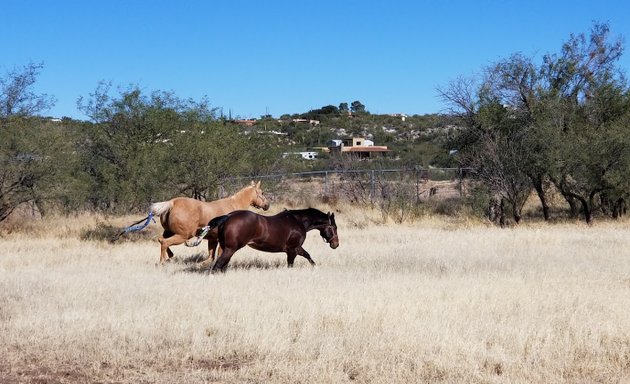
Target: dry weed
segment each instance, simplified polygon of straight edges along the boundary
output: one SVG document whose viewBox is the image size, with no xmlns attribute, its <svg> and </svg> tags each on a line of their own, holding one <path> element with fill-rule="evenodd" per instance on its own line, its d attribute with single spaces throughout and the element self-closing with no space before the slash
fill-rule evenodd
<svg viewBox="0 0 630 384">
<path fill-rule="evenodd" d="M 45 382 L 62 383 L 107 382 L 127 383 L 220 382 L 320 383 L 469 382 L 477 383 L 628 382 L 630 376 L 630 223 L 599 223 L 594 226 L 534 224 L 504 230 L 468 222 L 450 222 L 438 218 L 424 219 L 413 225 L 386 224 L 368 212 L 338 207 L 340 247 L 333 251 L 312 231 L 304 245 L 319 265 L 314 269 L 298 258 L 295 269 L 287 269 L 284 254 L 263 254 L 247 248 L 237 252 L 225 274 L 212 274 L 192 268 L 205 251 L 203 245 L 195 248 L 175 247 L 176 258 L 164 268 L 156 268 L 160 247 L 153 241 L 115 243 L 79 240 L 80 231 L 102 219 L 93 216 L 51 221 L 36 235 L 11 233 L 0 240 L 0 382 Z M 139 218 L 116 218 L 121 226 Z"/>
</svg>

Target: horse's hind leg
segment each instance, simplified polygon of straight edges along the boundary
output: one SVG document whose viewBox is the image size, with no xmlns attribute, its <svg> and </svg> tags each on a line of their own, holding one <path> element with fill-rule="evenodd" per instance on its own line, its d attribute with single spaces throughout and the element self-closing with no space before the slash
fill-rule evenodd
<svg viewBox="0 0 630 384">
<path fill-rule="evenodd" d="M 315 263 L 310 256 L 308 252 L 301 247 L 300 246 L 297 250 L 297 254 L 302 256 L 308 260 L 312 267 L 316 265 Z M 295 256 L 294 257 L 295 259 Z"/>
<path fill-rule="evenodd" d="M 237 250 L 233 250 L 229 248 L 225 249 L 224 249 L 220 256 L 217 260 L 212 269 L 214 271 L 215 271 L 219 270 L 224 271 L 232 256 L 235 252 Z"/>
<path fill-rule="evenodd" d="M 216 248 L 215 253 L 213 253 L 211 257 L 213 261 L 216 257 L 214 256 L 221 255 L 223 250 L 220 244 L 217 243 L 217 244 Z"/>
<path fill-rule="evenodd" d="M 159 265 L 162 265 L 173 257 L 173 252 L 169 248 L 170 246 L 184 243 L 188 239 L 183 236 L 178 234 L 175 234 L 168 237 L 161 236 L 158 240 L 161 246 L 161 251 Z"/>
</svg>

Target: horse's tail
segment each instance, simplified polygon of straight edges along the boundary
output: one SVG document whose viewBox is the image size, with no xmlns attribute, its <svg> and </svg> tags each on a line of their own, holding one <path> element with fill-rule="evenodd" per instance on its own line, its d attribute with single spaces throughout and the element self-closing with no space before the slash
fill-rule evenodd
<svg viewBox="0 0 630 384">
<path fill-rule="evenodd" d="M 110 241 L 114 242 L 119 239 L 122 235 L 127 233 L 141 230 L 145 228 L 149 225 L 151 220 L 155 221 L 154 217 L 153 219 L 154 214 L 151 210 L 147 216 L 125 228 L 120 232 L 113 237 Z M 142 224 L 139 224 L 144 221 L 146 221 Z"/>
<path fill-rule="evenodd" d="M 224 223 L 229 217 L 229 215 L 224 215 L 211 219 L 206 227 L 203 227 L 201 232 L 191 240 L 187 240 L 184 244 L 189 247 L 194 247 L 200 244 L 204 238 L 210 231 Z"/>
<path fill-rule="evenodd" d="M 229 215 L 222 215 L 224 216 L 219 216 L 210 220 L 207 226 L 208 230 L 211 230 L 223 224 L 229 217 Z"/>
<path fill-rule="evenodd" d="M 153 203 L 150 208 L 150 212 L 157 216 L 161 216 L 166 213 L 170 211 L 170 210 L 173 206 L 173 204 L 172 200 L 168 200 L 170 201 L 159 202 Z"/>
</svg>

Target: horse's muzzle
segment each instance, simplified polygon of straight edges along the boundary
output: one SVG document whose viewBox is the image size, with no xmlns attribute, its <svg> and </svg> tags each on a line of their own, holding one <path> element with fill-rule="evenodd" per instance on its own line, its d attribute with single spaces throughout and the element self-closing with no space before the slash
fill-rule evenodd
<svg viewBox="0 0 630 384">
<path fill-rule="evenodd" d="M 270 204 L 269 202 L 265 202 L 263 205 L 259 205 L 255 203 L 252 204 L 253 207 L 258 209 L 262 209 L 262 210 L 266 211 L 270 208 Z"/>
<path fill-rule="evenodd" d="M 329 246 L 333 249 L 336 249 L 339 245 L 339 240 L 335 237 L 329 242 Z"/>
</svg>

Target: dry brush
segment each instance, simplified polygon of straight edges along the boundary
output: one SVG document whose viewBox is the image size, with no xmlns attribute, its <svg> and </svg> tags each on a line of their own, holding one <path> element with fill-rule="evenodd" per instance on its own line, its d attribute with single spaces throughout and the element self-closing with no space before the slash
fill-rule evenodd
<svg viewBox="0 0 630 384">
<path fill-rule="evenodd" d="M 0 382 L 268 382 L 272 383 L 407 382 L 617 382 L 630 380 L 630 239 L 628 222 L 601 223 L 591 227 L 573 224 L 527 225 L 505 230 L 478 224 L 457 223 L 428 218 L 412 225 L 384 224 L 363 211 L 337 213 L 341 246 L 334 252 L 313 232 L 304 245 L 319 265 L 314 269 L 298 258 L 295 269 L 287 270 L 285 256 L 245 249 L 236 254 L 226 274 L 199 272 L 193 268 L 204 248 L 175 248 L 177 258 L 164 268 L 155 268 L 159 250 L 156 242 L 144 240 L 114 244 L 79 240 L 78 232 L 95 221 L 47 222 L 47 230 L 5 234 L 0 243 Z"/>
</svg>

